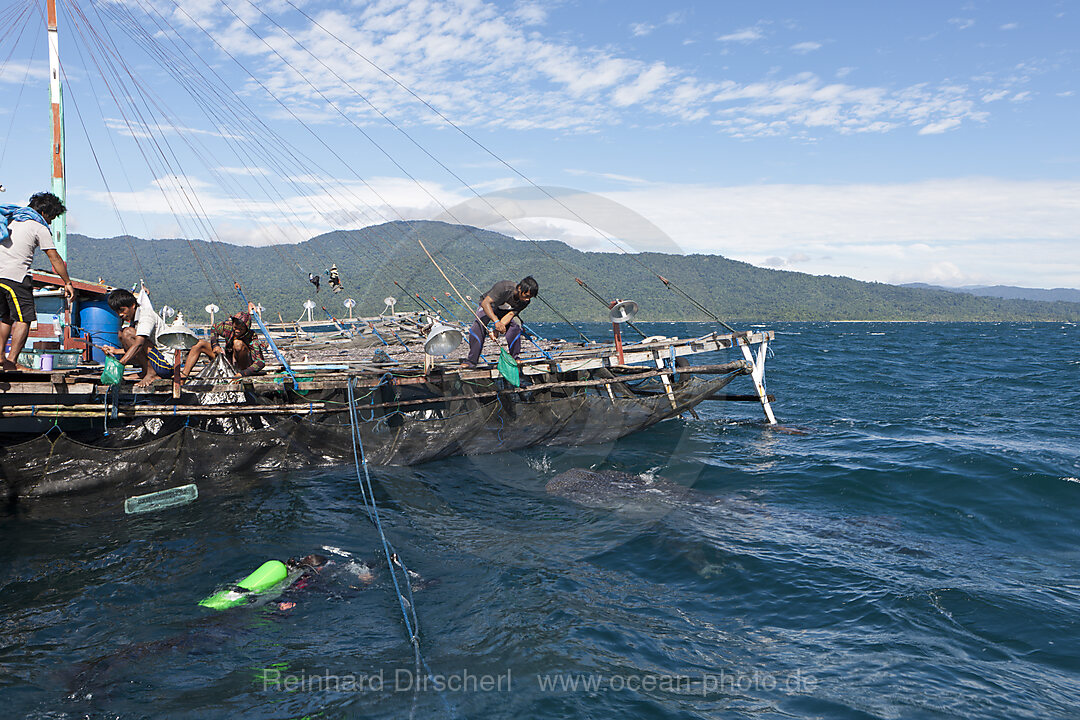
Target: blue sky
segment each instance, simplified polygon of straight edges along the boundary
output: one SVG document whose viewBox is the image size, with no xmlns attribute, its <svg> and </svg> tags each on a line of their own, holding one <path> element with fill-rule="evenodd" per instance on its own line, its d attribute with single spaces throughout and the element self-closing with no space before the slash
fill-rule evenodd
<svg viewBox="0 0 1080 720">
<path fill-rule="evenodd" d="M 93 235 L 190 236 L 244 243 L 296 241 L 329 229 L 390 219 L 444 217 L 479 192 L 521 198 L 522 178 L 434 115 L 380 72 L 392 74 L 536 185 L 558 187 L 591 228 L 540 202 L 519 204 L 512 224 L 489 216 L 493 229 L 564 240 L 584 249 L 614 249 L 598 228 L 630 248 L 716 253 L 758 265 L 888 282 L 1080 287 L 1080 175 L 1078 7 L 1076 2 L 738 3 L 400 1 L 349 2 L 214 0 L 115 0 L 83 5 L 86 18 L 61 16 L 61 48 L 67 82 L 69 203 L 71 229 Z M 11 101 L 0 112 L 0 128 L 10 127 L 0 161 L 6 203 L 48 184 L 43 23 L 31 15 L 0 70 L 0 88 Z M 99 79 L 108 58 L 129 68 L 151 103 L 136 113 Z M 274 137 L 226 107 L 213 93 L 231 92 Z M 587 215 L 613 205 L 627 209 L 619 222 Z M 184 91 L 161 60 L 197 79 Z M 93 48 L 92 26 L 118 53 Z M 11 3 L 1 14 L 16 25 L 22 3 Z"/>
</svg>

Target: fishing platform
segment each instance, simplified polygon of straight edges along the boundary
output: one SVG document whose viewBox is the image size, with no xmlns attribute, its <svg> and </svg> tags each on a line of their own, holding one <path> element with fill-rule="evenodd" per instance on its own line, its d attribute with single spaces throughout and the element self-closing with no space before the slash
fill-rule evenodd
<svg viewBox="0 0 1080 720">
<path fill-rule="evenodd" d="M 365 319 L 370 331 L 386 339 L 377 349 L 341 346 L 334 356 L 306 362 L 311 345 L 282 346 L 284 364 L 266 365 L 263 374 L 241 378 L 193 376 L 181 385 L 167 378 L 140 389 L 127 377 L 118 385 L 103 384 L 99 364 L 43 372 L 8 373 L 0 377 L 0 431 L 7 440 L 0 461 L 0 488 L 10 496 L 45 495 L 89 489 L 106 483 L 160 487 L 183 478 L 245 470 L 319 466 L 352 461 L 350 427 L 357 424 L 371 465 L 411 465 L 443 457 L 517 450 L 536 445 L 577 445 L 612 441 L 693 409 L 704 400 L 761 402 L 768 423 L 775 422 L 763 377 L 772 331 L 712 333 L 692 338 L 649 337 L 635 343 L 574 343 L 534 338 L 535 351 L 519 356 L 516 379 L 494 362 L 470 368 L 460 364 L 461 347 L 441 358 L 426 354 L 417 334 L 402 337 L 413 317 Z M 752 393 L 731 396 L 720 391 L 743 374 L 749 377 Z M 722 362 L 692 363 L 694 356 L 729 354 Z"/>
</svg>

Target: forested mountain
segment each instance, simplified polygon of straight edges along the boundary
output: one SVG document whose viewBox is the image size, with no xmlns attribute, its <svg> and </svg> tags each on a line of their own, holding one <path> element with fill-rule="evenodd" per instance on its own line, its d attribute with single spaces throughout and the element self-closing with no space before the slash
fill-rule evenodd
<svg viewBox="0 0 1080 720">
<path fill-rule="evenodd" d="M 971 286 L 947 287 L 922 283 L 907 283 L 900 287 L 907 287 L 943 290 L 953 292 L 962 292 L 979 296 L 1012 299 L 1023 299 L 1053 302 L 1060 301 L 1076 303 L 1080 303 L 1080 289 L 1066 288 L 1043 289 L 1001 285 L 989 286 Z"/>
<path fill-rule="evenodd" d="M 357 315 L 377 315 L 387 295 L 398 298 L 397 310 L 417 308 L 402 287 L 429 300 L 433 294 L 455 313 L 464 314 L 444 293 L 450 289 L 415 241 L 418 233 L 452 282 L 474 302 L 497 280 L 536 276 L 543 298 L 573 320 L 594 321 L 606 319 L 605 309 L 574 281 L 578 276 L 603 297 L 636 300 L 641 306 L 641 320 L 703 320 L 708 318 L 676 291 L 668 288 L 643 265 L 666 277 L 726 321 L 753 320 L 1080 320 L 1080 303 L 1008 300 L 930 289 L 921 289 L 761 268 L 713 255 L 624 254 L 583 252 L 557 241 L 530 243 L 492 232 L 437 222 L 387 223 L 358 230 L 332 232 L 299 244 L 255 247 L 182 240 L 145 240 L 129 237 L 96 239 L 76 234 L 69 235 L 69 263 L 73 276 L 129 287 L 144 278 L 156 302 L 179 308 L 193 321 L 205 321 L 204 307 L 212 301 L 230 312 L 240 305 L 232 283 L 239 280 L 248 298 L 265 305 L 267 317 L 294 320 L 301 315 L 303 301 L 312 297 L 337 316 L 346 314 L 341 301 L 353 296 Z M 553 322 L 559 318 L 540 302 L 532 302 L 525 319 Z M 333 263 L 338 266 L 346 291 L 336 295 L 329 290 L 325 272 Z M 306 277 L 310 271 L 322 276 L 322 290 L 316 295 Z"/>
</svg>

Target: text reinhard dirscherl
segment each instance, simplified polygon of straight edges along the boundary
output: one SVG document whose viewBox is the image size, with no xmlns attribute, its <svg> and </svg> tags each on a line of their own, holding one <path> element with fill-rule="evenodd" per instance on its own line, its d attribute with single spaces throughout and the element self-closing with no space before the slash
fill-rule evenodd
<svg viewBox="0 0 1080 720">
<path fill-rule="evenodd" d="M 640 674 L 558 673 L 539 674 L 534 677 L 540 692 L 561 693 L 594 693 L 631 691 L 660 692 L 703 696 L 756 692 L 807 693 L 816 686 L 818 680 L 797 670 L 783 677 L 760 671 L 738 672 L 721 670 L 717 672 L 696 675 L 644 673 Z M 417 674 L 410 670 L 399 668 L 389 672 L 383 669 L 367 674 L 336 674 L 327 670 L 320 674 L 301 672 L 287 673 L 275 668 L 267 668 L 260 674 L 263 691 L 357 693 L 452 692 L 488 692 L 509 693 L 513 691 L 513 680 L 511 668 L 500 674 L 478 674 L 465 669 L 453 673 Z"/>
</svg>

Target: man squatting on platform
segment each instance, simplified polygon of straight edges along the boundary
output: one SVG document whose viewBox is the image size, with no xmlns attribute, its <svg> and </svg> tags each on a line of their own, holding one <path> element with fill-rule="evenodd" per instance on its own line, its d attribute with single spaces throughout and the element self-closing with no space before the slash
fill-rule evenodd
<svg viewBox="0 0 1080 720">
<path fill-rule="evenodd" d="M 265 351 L 268 347 L 265 341 L 251 328 L 251 312 L 238 312 L 229 319 L 212 325 L 210 340 L 201 339 L 190 351 L 182 373 L 182 378 L 187 379 L 199 358 L 200 354 L 205 355 L 212 360 L 217 355 L 223 353 L 237 372 L 233 379 L 259 374 L 265 366 Z M 224 340 L 224 350 L 219 345 L 219 340 Z"/>
<path fill-rule="evenodd" d="M 29 273 L 36 248 L 40 247 L 47 255 L 55 272 L 64 282 L 64 293 L 70 303 L 74 298 L 74 289 L 68 275 L 66 265 L 53 244 L 50 225 L 53 221 L 67 210 L 58 196 L 48 192 L 41 192 L 32 196 L 27 207 L 0 206 L 0 215 L 10 219 L 8 223 L 9 236 L 0 241 L 0 356 L 3 371 L 25 370 L 17 361 L 28 337 L 30 324 L 37 318 L 32 285 Z M 9 336 L 11 340 L 11 349 L 7 356 L 2 355 Z"/>
<path fill-rule="evenodd" d="M 538 292 L 538 283 L 531 275 L 515 285 L 511 280 L 498 281 L 481 299 L 480 306 L 475 312 L 476 319 L 470 329 L 469 338 L 470 350 L 467 360 L 462 364 L 474 368 L 479 360 L 488 333 L 486 327 L 489 320 L 495 323 L 491 336 L 494 340 L 498 334 L 505 333 L 510 354 L 516 361 L 521 349 L 522 324 L 518 316 L 528 306 L 530 301 Z"/>
<path fill-rule="evenodd" d="M 141 306 L 131 292 L 125 289 L 115 289 L 108 294 L 107 301 L 110 307 L 122 319 L 122 325 L 117 338 L 124 349 L 108 346 L 102 348 L 108 355 L 119 356 L 119 362 L 125 365 L 130 364 L 142 370 L 142 374 L 135 387 L 148 387 L 155 379 L 172 377 L 176 369 L 172 361 L 166 357 L 157 346 L 157 338 L 165 324 L 161 317 L 149 305 Z"/>
</svg>

